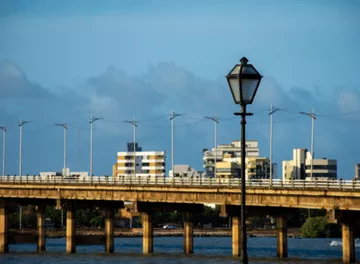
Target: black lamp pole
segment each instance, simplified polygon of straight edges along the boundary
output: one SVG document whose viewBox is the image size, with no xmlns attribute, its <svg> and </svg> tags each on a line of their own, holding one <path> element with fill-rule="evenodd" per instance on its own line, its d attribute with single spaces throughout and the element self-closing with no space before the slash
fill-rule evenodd
<svg viewBox="0 0 360 264">
<path fill-rule="evenodd" d="M 241 105 L 241 113 L 234 113 L 234 115 L 241 115 L 241 210 L 241 215 L 240 213 L 241 221 L 241 249 L 240 247 L 241 255 L 241 263 L 248 263 L 247 248 L 246 222 L 246 194 L 245 181 L 246 165 L 245 161 L 246 157 L 246 120 L 246 116 L 250 116 L 254 114 L 246 112 L 246 104 Z"/>
<path fill-rule="evenodd" d="M 234 115 L 241 115 L 241 199 L 240 197 L 241 203 L 241 245 L 240 249 L 241 257 L 240 261 L 246 264 L 248 263 L 247 248 L 246 223 L 246 187 L 245 181 L 246 165 L 245 161 L 246 155 L 246 137 L 245 133 L 246 129 L 246 116 L 250 116 L 254 114 L 246 112 L 246 105 L 251 104 L 255 96 L 262 77 L 258 72 L 251 64 L 247 64 L 248 60 L 244 56 L 240 61 L 241 63 L 234 66 L 230 73 L 226 77 L 234 100 L 236 104 L 240 104 L 241 108 L 239 113 L 234 113 Z"/>
</svg>

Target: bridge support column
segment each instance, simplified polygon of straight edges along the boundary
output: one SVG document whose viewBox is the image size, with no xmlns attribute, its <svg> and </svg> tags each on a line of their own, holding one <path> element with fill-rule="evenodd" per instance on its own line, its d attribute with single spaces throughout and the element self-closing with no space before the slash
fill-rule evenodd
<svg viewBox="0 0 360 264">
<path fill-rule="evenodd" d="M 193 224 L 192 213 L 190 212 L 185 212 L 183 213 L 184 227 L 184 252 L 185 254 L 189 254 L 193 253 Z"/>
<path fill-rule="evenodd" d="M 353 224 L 346 223 L 342 223 L 342 238 L 343 258 L 343 263 L 345 264 L 355 262 L 355 248 L 354 239 Z"/>
<path fill-rule="evenodd" d="M 0 253 L 5 253 L 9 251 L 8 246 L 8 210 L 7 206 L 4 201 L 0 201 Z"/>
<path fill-rule="evenodd" d="M 37 251 L 40 252 L 44 252 L 45 250 L 45 207 L 43 206 L 38 206 L 37 209 L 37 230 L 38 234 L 37 247 Z"/>
<path fill-rule="evenodd" d="M 114 212 L 112 208 L 106 208 L 105 211 L 105 234 L 106 238 L 105 251 L 107 253 L 113 253 L 114 251 Z"/>
<path fill-rule="evenodd" d="M 276 225 L 277 229 L 276 234 L 277 232 L 277 257 L 284 258 L 288 257 L 287 235 L 287 217 L 283 216 L 278 216 L 277 219 Z"/>
<path fill-rule="evenodd" d="M 69 208 L 67 208 L 66 215 L 66 253 L 75 253 L 76 251 L 76 243 L 75 239 L 76 235 L 76 230 L 75 221 L 76 211 L 74 207 L 72 206 Z"/>
<path fill-rule="evenodd" d="M 143 235 L 143 253 L 146 254 L 153 253 L 153 233 L 152 218 L 151 213 L 147 212 L 143 212 L 142 215 Z"/>
<path fill-rule="evenodd" d="M 236 216 L 232 216 L 232 255 L 237 257 L 240 256 L 241 241 L 240 222 L 240 217 Z"/>
</svg>

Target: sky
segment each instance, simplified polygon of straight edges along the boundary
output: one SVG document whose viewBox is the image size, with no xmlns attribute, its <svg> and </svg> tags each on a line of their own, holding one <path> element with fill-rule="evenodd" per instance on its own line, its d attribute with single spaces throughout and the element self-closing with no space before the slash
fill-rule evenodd
<svg viewBox="0 0 360 264">
<path fill-rule="evenodd" d="M 360 69 L 358 65 L 360 58 L 360 2 L 356 0 L 338 1 L 303 0 L 221 1 L 204 0 L 190 1 L 158 1 L 33 0 L 0 0 L 0 125 L 7 126 L 6 174 L 19 174 L 19 119 L 32 122 L 23 125 L 23 174 L 37 174 L 41 171 L 61 171 L 63 164 L 63 129 L 54 123 L 67 122 L 67 165 L 74 171 L 89 171 L 89 116 L 104 118 L 93 123 L 93 170 L 96 175 L 111 175 L 117 151 L 126 151 L 126 143 L 133 140 L 133 127 L 122 120 L 138 120 L 137 142 L 145 150 L 166 150 L 168 171 L 171 165 L 171 129 L 169 115 L 171 111 L 185 114 L 175 119 L 175 164 L 187 164 L 202 170 L 202 149 L 214 147 L 214 123 L 203 118 L 217 114 L 219 119 L 217 142 L 222 145 L 240 139 L 240 122 L 233 114 L 240 109 L 235 105 L 224 77 L 244 55 L 263 76 L 255 101 L 247 109 L 255 114 L 247 118 L 247 140 L 259 140 L 260 156 L 269 157 L 269 105 L 286 109 L 273 114 L 273 159 L 281 168 L 281 161 L 292 159 L 292 148 L 310 148 L 311 136 L 311 118 L 299 114 L 300 111 L 309 112 L 314 108 L 316 114 L 314 148 L 315 158 L 338 159 L 338 178 L 353 179 L 355 163 L 360 163 L 359 149 L 360 111 Z"/>
</svg>

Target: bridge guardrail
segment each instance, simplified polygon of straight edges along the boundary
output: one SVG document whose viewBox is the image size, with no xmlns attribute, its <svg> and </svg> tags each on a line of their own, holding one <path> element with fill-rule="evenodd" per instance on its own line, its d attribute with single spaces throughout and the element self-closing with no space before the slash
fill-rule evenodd
<svg viewBox="0 0 360 264">
<path fill-rule="evenodd" d="M 64 178 L 60 176 L 50 176 L 46 177 L 36 176 L 0 176 L 0 184 L 37 184 L 52 185 L 56 184 L 75 185 L 121 185 L 172 186 L 192 186 L 197 187 L 202 186 L 207 187 L 211 186 L 216 187 L 240 187 L 242 181 L 238 178 L 223 179 L 215 178 L 191 177 L 177 177 L 173 178 L 167 177 L 122 176 L 118 177 L 100 176 L 96 176 L 84 178 Z M 275 189 L 273 188 L 290 189 L 308 189 L 306 188 L 329 189 L 360 190 L 360 181 L 354 180 L 334 180 L 330 179 L 326 180 L 286 180 L 274 179 L 270 181 L 269 179 L 252 179 L 245 182 L 247 188 L 257 188 L 261 187 Z"/>
</svg>

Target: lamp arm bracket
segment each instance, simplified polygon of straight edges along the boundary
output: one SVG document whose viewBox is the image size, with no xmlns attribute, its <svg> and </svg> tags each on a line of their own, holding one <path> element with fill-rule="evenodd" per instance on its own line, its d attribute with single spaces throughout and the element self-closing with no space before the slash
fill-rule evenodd
<svg viewBox="0 0 360 264">
<path fill-rule="evenodd" d="M 234 112 L 234 115 L 237 116 L 252 116 L 253 114 L 254 113 L 249 113 L 245 112 L 247 113 L 238 112 Z"/>
</svg>

